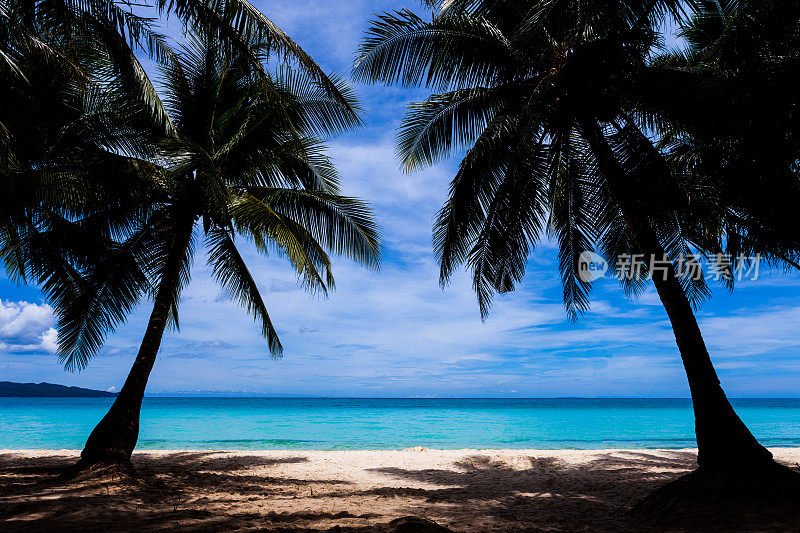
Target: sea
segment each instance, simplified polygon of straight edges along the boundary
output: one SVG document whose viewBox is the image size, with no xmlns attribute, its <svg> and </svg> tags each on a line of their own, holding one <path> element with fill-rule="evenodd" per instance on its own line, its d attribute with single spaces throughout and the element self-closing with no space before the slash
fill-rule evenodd
<svg viewBox="0 0 800 533">
<path fill-rule="evenodd" d="M 526 449 L 677 448 L 695 447 L 692 409 L 689 399 L 600 399 L 578 398 L 540 399 L 423 399 L 146 397 L 143 404 L 138 449 L 241 450 L 351 450 L 402 449 L 420 446 L 435 449 Z M 114 398 L 0 398 L 0 449 L 80 449 L 95 424 L 102 418 Z M 800 399 L 736 399 L 731 402 L 756 437 L 767 447 L 800 447 Z"/>
</svg>

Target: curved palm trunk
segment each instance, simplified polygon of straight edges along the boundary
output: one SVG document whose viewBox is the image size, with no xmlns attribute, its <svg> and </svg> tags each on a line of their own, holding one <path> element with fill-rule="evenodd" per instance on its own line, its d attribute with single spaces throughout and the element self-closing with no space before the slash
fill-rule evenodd
<svg viewBox="0 0 800 533">
<path fill-rule="evenodd" d="M 108 412 L 91 433 L 81 454 L 80 465 L 88 466 L 99 463 L 128 463 L 138 439 L 141 405 L 149 376 L 153 367 L 157 356 L 173 302 L 173 296 L 180 281 L 180 272 L 192 235 L 194 219 L 192 217 L 179 228 L 154 300 L 154 304 L 140 348 L 127 378 L 120 392 Z"/>
<path fill-rule="evenodd" d="M 726 471 L 757 470 L 773 464 L 771 453 L 758 442 L 735 412 L 722 389 L 691 306 L 681 286 L 677 275 L 656 234 L 633 195 L 629 193 L 626 184 L 627 177 L 615 158 L 597 123 L 587 120 L 582 125 L 583 134 L 590 146 L 600 168 L 607 180 L 610 191 L 616 200 L 640 251 L 647 258 L 653 257 L 667 265 L 665 274 L 659 272 L 652 277 L 659 297 L 669 317 L 688 380 L 693 404 L 698 451 L 698 465 L 704 471 Z"/>
</svg>

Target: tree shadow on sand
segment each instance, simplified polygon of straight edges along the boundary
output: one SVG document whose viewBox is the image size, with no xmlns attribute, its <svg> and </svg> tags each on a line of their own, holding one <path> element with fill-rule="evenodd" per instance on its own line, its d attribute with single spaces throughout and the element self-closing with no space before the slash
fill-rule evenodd
<svg viewBox="0 0 800 533">
<path fill-rule="evenodd" d="M 136 480 L 100 479 L 57 483 L 58 472 L 75 460 L 75 456 L 23 457 L 12 454 L 0 455 L 0 531 L 33 530 L 92 531 L 96 530 L 151 531 L 166 529 L 174 531 L 215 530 L 327 531 L 352 532 L 391 530 L 373 526 L 406 515 L 424 516 L 460 532 L 612 531 L 624 532 L 679 529 L 639 523 L 627 512 L 639 499 L 694 468 L 696 453 L 688 451 L 653 452 L 643 451 L 606 451 L 585 462 L 566 462 L 542 453 L 535 456 L 477 453 L 437 469 L 416 469 L 391 466 L 367 469 L 375 486 L 355 485 L 345 480 L 317 478 L 311 469 L 284 467 L 309 463 L 309 458 L 297 453 L 279 458 L 210 452 L 183 452 L 166 455 L 135 454 Z M 796 525 L 769 524 L 769 528 L 732 523 L 723 517 L 712 517 L 716 531 L 757 530 L 792 531 Z M 709 531 L 709 525 L 698 523 L 695 530 Z"/>
<path fill-rule="evenodd" d="M 268 528 L 277 531 L 299 524 L 353 518 L 373 518 L 369 513 L 354 515 L 346 512 L 306 511 L 290 513 L 270 510 L 270 502 L 279 497 L 291 497 L 304 487 L 317 488 L 348 483 L 332 479 L 300 479 L 271 476 L 268 469 L 277 465 L 307 462 L 305 457 L 270 458 L 256 455 L 230 455 L 211 452 L 181 452 L 166 456 L 142 455 L 134 457 L 137 475 L 135 479 L 120 479 L 113 476 L 66 482 L 59 481 L 59 474 L 76 460 L 74 456 L 62 455 L 33 458 L 0 453 L 0 531 L 28 530 L 95 531 L 112 529 L 120 531 L 152 531 L 167 529 L 174 531 L 263 529 Z M 244 505 L 251 512 L 240 512 L 231 505 L 235 502 Z M 295 531 L 317 531 L 310 529 L 291 529 Z M 251 474 L 256 467 L 258 474 Z"/>
<path fill-rule="evenodd" d="M 454 464 L 455 469 L 432 469 L 414 470 L 390 467 L 371 469 L 376 473 L 396 479 L 428 484 L 436 488 L 400 487 L 382 487 L 338 494 L 344 498 L 353 495 L 373 495 L 389 498 L 413 498 L 415 503 L 405 508 L 406 514 L 423 514 L 451 524 L 454 530 L 491 530 L 494 524 L 502 524 L 500 531 L 541 531 L 548 530 L 575 531 L 576 524 L 583 524 L 586 531 L 638 531 L 641 526 L 625 514 L 632 504 L 652 490 L 694 467 L 696 455 L 692 452 L 676 451 L 656 455 L 644 452 L 616 452 L 604 454 L 594 461 L 571 465 L 552 457 L 528 457 L 525 464 L 507 464 L 488 455 L 474 455 Z"/>
<path fill-rule="evenodd" d="M 556 458 L 546 457 L 528 457 L 529 466 L 510 465 L 486 455 L 474 455 L 456 463 L 456 470 L 446 469 L 411 470 L 396 468 L 378 468 L 373 471 L 398 479 L 435 484 L 441 488 L 380 488 L 359 492 L 376 494 L 386 497 L 416 497 L 420 503 L 406 510 L 410 513 L 417 512 L 429 505 L 446 505 L 452 518 L 462 516 L 462 520 L 448 520 L 455 530 L 461 527 L 465 530 L 480 529 L 481 517 L 486 517 L 487 531 L 489 523 L 504 523 L 504 531 L 644 531 L 798 531 L 800 522 L 759 518 L 757 522 L 742 523 L 737 516 L 702 516 L 693 524 L 662 526 L 657 523 L 641 521 L 629 512 L 636 503 L 648 494 L 696 467 L 696 452 L 676 451 L 671 452 L 617 451 L 601 454 L 594 460 L 577 464 L 568 464 Z"/>
</svg>

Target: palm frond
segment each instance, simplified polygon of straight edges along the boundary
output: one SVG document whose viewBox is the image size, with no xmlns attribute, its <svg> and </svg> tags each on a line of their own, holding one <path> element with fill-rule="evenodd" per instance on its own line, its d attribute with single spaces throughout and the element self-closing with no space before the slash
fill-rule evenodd
<svg viewBox="0 0 800 533">
<path fill-rule="evenodd" d="M 516 91 L 478 87 L 469 89 L 463 89 L 433 96 L 423 102 L 410 104 L 397 133 L 397 142 L 399 154 L 406 171 L 413 171 L 425 166 L 432 165 L 458 148 L 472 145 L 501 106 L 510 98 L 520 94 Z"/>
<path fill-rule="evenodd" d="M 374 20 L 359 48 L 352 76 L 357 81 L 369 82 L 398 83 L 404 86 L 414 86 L 423 85 L 438 89 L 453 89 L 479 85 L 489 85 L 503 65 L 512 65 L 515 60 L 512 47 L 502 32 L 489 21 L 481 18 L 462 15 L 438 17 L 431 21 L 425 21 L 410 11 L 405 10 L 392 13 L 383 13 Z"/>
<path fill-rule="evenodd" d="M 378 228 L 367 205 L 358 199 L 317 191 L 276 188 L 247 188 L 248 194 L 257 198 L 279 215 L 305 229 L 317 241 L 328 250 L 339 255 L 345 256 L 372 269 L 378 270 L 380 256 L 379 241 L 380 237 Z"/>
<path fill-rule="evenodd" d="M 236 231 L 252 238 L 258 250 L 266 254 L 271 249 L 276 250 L 287 258 L 309 291 L 320 290 L 324 295 L 335 283 L 332 272 L 330 259 L 325 251 L 313 237 L 308 230 L 287 217 L 282 216 L 269 205 L 267 199 L 261 199 L 248 193 L 235 199 L 230 212 Z"/>
<path fill-rule="evenodd" d="M 584 156 L 586 149 L 577 145 L 581 144 L 580 137 L 570 130 L 553 137 L 550 147 L 551 151 L 548 166 L 552 169 L 549 204 L 551 208 L 548 228 L 559 244 L 559 268 L 562 280 L 564 303 L 569 318 L 574 321 L 589 307 L 589 294 L 592 284 L 579 276 L 579 258 L 584 251 L 592 251 L 597 238 L 596 215 L 591 206 L 591 174 L 584 169 Z"/>
<path fill-rule="evenodd" d="M 287 65 L 282 65 L 275 74 L 274 79 L 278 90 L 285 94 L 289 100 L 286 104 L 290 107 L 297 107 L 297 119 L 294 124 L 297 129 L 309 134 L 330 136 L 362 126 L 359 116 L 363 110 L 353 90 L 342 77 L 334 74 L 327 76 L 341 98 L 332 98 L 329 91 L 305 71 L 291 68 Z"/>
<path fill-rule="evenodd" d="M 206 242 L 209 250 L 208 259 L 214 277 L 219 284 L 227 290 L 236 301 L 248 311 L 261 326 L 261 333 L 268 342 L 270 353 L 273 357 L 281 357 L 283 349 L 257 285 L 239 252 L 231 234 L 227 231 L 220 228 L 214 228 L 206 234 Z"/>
<path fill-rule="evenodd" d="M 161 12 L 173 12 L 193 28 L 204 33 L 212 31 L 219 34 L 222 39 L 230 43 L 241 53 L 250 58 L 251 66 L 259 70 L 263 69 L 261 57 L 253 52 L 251 44 L 265 42 L 269 48 L 283 54 L 284 58 L 291 58 L 316 81 L 325 92 L 353 117 L 357 117 L 357 110 L 350 106 L 349 96 L 341 92 L 339 84 L 329 78 L 309 55 L 268 17 L 246 0 L 221 0 L 210 2 L 203 0 L 157 0 L 156 4 Z"/>
</svg>

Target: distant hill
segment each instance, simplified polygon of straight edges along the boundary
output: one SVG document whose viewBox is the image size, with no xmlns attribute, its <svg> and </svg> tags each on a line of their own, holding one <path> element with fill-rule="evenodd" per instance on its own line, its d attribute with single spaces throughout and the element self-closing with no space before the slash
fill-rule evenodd
<svg viewBox="0 0 800 533">
<path fill-rule="evenodd" d="M 117 394 L 113 393 L 71 386 L 66 386 L 42 382 L 43 383 L 19 383 L 4 381 L 0 383 L 0 397 L 112 397 Z"/>
</svg>

